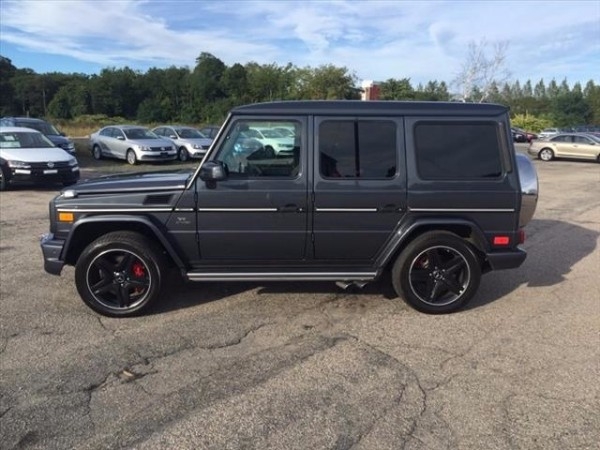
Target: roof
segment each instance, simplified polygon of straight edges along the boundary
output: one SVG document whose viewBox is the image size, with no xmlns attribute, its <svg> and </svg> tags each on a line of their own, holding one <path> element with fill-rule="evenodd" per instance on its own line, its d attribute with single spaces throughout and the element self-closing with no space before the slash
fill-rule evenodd
<svg viewBox="0 0 600 450">
<path fill-rule="evenodd" d="M 339 100 L 332 101 L 326 100 L 309 100 L 305 101 L 288 101 L 257 103 L 234 108 L 231 112 L 235 114 L 303 114 L 326 115 L 341 115 L 354 114 L 379 116 L 392 115 L 442 115 L 446 114 L 459 115 L 473 115 L 496 116 L 506 113 L 509 108 L 503 105 L 486 103 L 438 102 L 381 101 Z"/>
</svg>

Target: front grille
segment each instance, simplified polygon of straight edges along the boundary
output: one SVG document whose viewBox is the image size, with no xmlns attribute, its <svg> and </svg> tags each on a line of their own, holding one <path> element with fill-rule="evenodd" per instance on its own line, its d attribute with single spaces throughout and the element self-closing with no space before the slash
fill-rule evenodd
<svg viewBox="0 0 600 450">
<path fill-rule="evenodd" d="M 43 162 L 31 163 L 31 169 L 34 170 L 60 169 L 63 168 L 70 168 L 69 162 L 64 161 L 62 162 L 51 162 L 53 163 Z"/>
<path fill-rule="evenodd" d="M 162 152 L 169 151 L 172 149 L 169 147 L 150 147 L 150 150 L 154 152 Z"/>
</svg>

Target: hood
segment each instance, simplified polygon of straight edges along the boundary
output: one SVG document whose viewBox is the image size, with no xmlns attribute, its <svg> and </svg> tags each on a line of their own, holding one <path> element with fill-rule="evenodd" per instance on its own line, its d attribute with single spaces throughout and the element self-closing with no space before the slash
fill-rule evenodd
<svg viewBox="0 0 600 450">
<path fill-rule="evenodd" d="M 71 141 L 67 138 L 63 136 L 59 135 L 45 135 L 46 137 L 56 145 L 57 145 L 61 146 L 65 144 L 69 144 Z"/>
<path fill-rule="evenodd" d="M 20 161 L 28 163 L 42 163 L 51 161 L 54 162 L 64 162 L 76 159 L 71 155 L 61 148 L 55 147 L 49 147 L 47 148 L 2 148 L 0 151 L 0 157 L 6 160 Z"/>
<path fill-rule="evenodd" d="M 80 182 L 68 190 L 73 190 L 79 195 L 117 192 L 121 193 L 130 192 L 144 192 L 155 191 L 178 190 L 184 189 L 189 178 L 193 173 L 193 169 L 183 169 L 179 170 L 155 172 L 131 173 L 110 175 Z"/>
<path fill-rule="evenodd" d="M 169 140 L 164 139 L 160 139 L 133 139 L 129 140 L 132 144 L 150 147 L 166 147 L 171 150 L 173 143 Z"/>
<path fill-rule="evenodd" d="M 194 145 L 194 144 L 202 146 L 210 146 L 212 142 L 212 139 L 204 138 L 181 138 L 176 140 L 175 141 L 179 144 L 189 144 Z"/>
</svg>

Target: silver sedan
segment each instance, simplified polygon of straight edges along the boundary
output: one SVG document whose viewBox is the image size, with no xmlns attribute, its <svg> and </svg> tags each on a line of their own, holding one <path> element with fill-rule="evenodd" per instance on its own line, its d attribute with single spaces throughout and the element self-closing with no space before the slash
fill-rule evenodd
<svg viewBox="0 0 600 450">
<path fill-rule="evenodd" d="M 178 156 L 181 161 L 186 161 L 191 158 L 195 159 L 199 159 L 203 158 L 212 143 L 212 139 L 208 138 L 198 130 L 192 127 L 182 126 L 163 125 L 155 128 L 152 131 L 159 136 L 169 139 L 178 147 Z"/>
<path fill-rule="evenodd" d="M 156 162 L 171 161 L 177 159 L 177 147 L 170 141 L 158 136 L 148 129 L 143 127 L 132 125 L 116 125 L 105 127 L 90 135 L 90 147 L 93 157 L 98 160 L 104 157 L 108 157 L 126 160 L 129 164 L 134 165 L 140 162 L 151 161 Z"/>
</svg>

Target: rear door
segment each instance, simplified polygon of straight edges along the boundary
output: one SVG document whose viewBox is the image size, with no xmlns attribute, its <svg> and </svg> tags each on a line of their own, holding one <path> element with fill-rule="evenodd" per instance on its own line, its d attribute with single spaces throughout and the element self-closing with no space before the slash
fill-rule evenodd
<svg viewBox="0 0 600 450">
<path fill-rule="evenodd" d="M 402 118 L 376 117 L 363 118 L 353 117 L 315 117 L 314 122 L 315 148 L 313 164 L 314 171 L 313 210 L 313 249 L 314 259 L 337 265 L 369 265 L 390 237 L 406 210 L 406 185 L 404 156 L 403 123 Z"/>
</svg>

